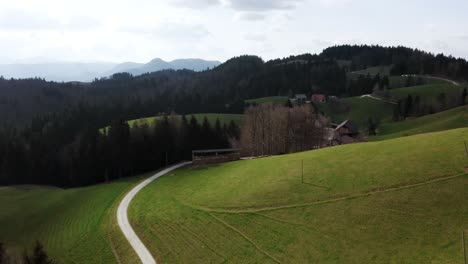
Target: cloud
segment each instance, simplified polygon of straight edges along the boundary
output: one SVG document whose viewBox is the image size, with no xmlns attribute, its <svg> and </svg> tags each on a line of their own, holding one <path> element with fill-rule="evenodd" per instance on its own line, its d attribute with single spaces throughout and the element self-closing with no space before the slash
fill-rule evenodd
<svg viewBox="0 0 468 264">
<path fill-rule="evenodd" d="M 265 19 L 266 18 L 265 14 L 259 13 L 247 12 L 243 12 L 239 14 L 237 18 L 240 20 L 255 21 L 261 21 Z"/>
<path fill-rule="evenodd" d="M 59 21 L 55 19 L 45 16 L 41 16 L 41 15 L 23 11 L 19 10 L 3 10 L 0 15 L 0 29 L 24 30 L 31 29 L 35 30 L 40 29 L 54 29 L 59 25 Z"/>
<path fill-rule="evenodd" d="M 178 7 L 187 8 L 191 8 L 195 9 L 211 7 L 212 6 L 216 6 L 221 4 L 220 0 L 170 0 L 171 4 Z"/>
<path fill-rule="evenodd" d="M 254 0 L 256 1 L 248 0 L 226 0 L 227 5 L 236 10 L 241 11 L 269 11 L 274 10 L 291 9 L 295 8 L 298 3 L 303 0 Z"/>
<path fill-rule="evenodd" d="M 71 16 L 65 20 L 61 20 L 55 17 L 51 17 L 46 14 L 34 12 L 29 12 L 17 9 L 5 9 L 0 12 L 0 29 L 7 30 L 57 30 L 72 29 L 76 30 L 93 28 L 100 25 L 99 21 L 93 18 L 81 16 L 79 17 Z"/>
<path fill-rule="evenodd" d="M 177 22 L 164 22 L 158 25 L 150 26 L 126 26 L 120 29 L 121 31 L 135 34 L 147 34 L 162 40 L 167 41 L 182 41 L 199 40 L 208 36 L 212 34 L 206 29 L 206 27 L 200 24 L 193 24 Z"/>
<path fill-rule="evenodd" d="M 320 4 L 327 7 L 342 6 L 347 5 L 345 4 L 351 3 L 351 0 L 319 0 Z"/>
<path fill-rule="evenodd" d="M 264 34 L 246 34 L 245 36 L 244 34 L 244 39 L 251 41 L 258 42 L 263 42 L 267 40 L 267 36 Z"/>
</svg>

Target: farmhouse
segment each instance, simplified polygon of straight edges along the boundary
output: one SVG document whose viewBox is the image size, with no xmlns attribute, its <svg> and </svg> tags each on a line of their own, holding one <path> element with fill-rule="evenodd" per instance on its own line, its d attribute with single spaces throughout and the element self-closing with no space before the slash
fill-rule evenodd
<svg viewBox="0 0 468 264">
<path fill-rule="evenodd" d="M 297 94 L 292 98 L 290 99 L 290 103 L 293 105 L 303 105 L 307 103 L 307 96 L 304 94 Z"/>
<path fill-rule="evenodd" d="M 357 128 L 350 120 L 346 120 L 339 124 L 332 124 L 330 128 L 326 128 L 325 131 L 324 139 L 328 141 L 330 146 L 346 144 L 350 144 L 356 142 L 358 138 L 359 133 Z"/>
<path fill-rule="evenodd" d="M 326 100 L 326 96 L 322 94 L 313 94 L 311 97 L 311 101 L 314 102 L 325 102 Z"/>
</svg>

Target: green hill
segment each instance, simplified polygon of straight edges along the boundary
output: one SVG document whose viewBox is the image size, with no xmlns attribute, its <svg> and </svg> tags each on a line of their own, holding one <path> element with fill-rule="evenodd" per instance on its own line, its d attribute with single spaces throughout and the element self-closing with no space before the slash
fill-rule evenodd
<svg viewBox="0 0 468 264">
<path fill-rule="evenodd" d="M 372 140 L 382 140 L 423 133 L 440 131 L 464 127 L 468 127 L 468 104 L 467 106 L 459 107 L 435 114 L 407 120 L 400 122 L 385 123 L 380 126 L 378 130 L 379 136 L 369 138 Z"/>
<path fill-rule="evenodd" d="M 99 185 L 82 188 L 64 189 L 36 186 L 17 186 L 0 188 L 0 242 L 4 243 L 10 255 L 21 255 L 26 247 L 30 249 L 36 239 L 43 243 L 48 254 L 59 263 L 117 263 L 116 255 L 121 263 L 135 263 L 136 256 L 117 225 L 116 214 L 117 207 L 124 194 L 142 178 L 138 177 Z"/>
<path fill-rule="evenodd" d="M 340 122 L 348 119 L 352 120 L 358 125 L 360 129 L 365 129 L 368 121 L 370 117 L 380 120 L 381 124 L 388 123 L 393 123 L 392 118 L 394 106 L 393 104 L 365 97 L 350 97 L 339 100 L 339 103 L 334 104 L 330 103 L 319 104 L 319 106 L 324 113 L 331 117 L 334 122 Z M 430 84 L 401 88 L 389 90 L 389 94 L 390 98 L 388 100 L 395 102 L 399 100 L 404 100 L 410 93 L 413 97 L 420 96 L 421 100 L 427 103 L 430 102 L 437 103 L 437 97 L 442 93 L 446 94 L 446 98 L 449 99 L 452 97 L 457 99 L 461 94 L 463 87 L 457 86 L 444 82 L 442 83 Z"/>
<path fill-rule="evenodd" d="M 154 182 L 139 193 L 130 208 L 130 221 L 138 234 L 159 262 L 208 263 L 217 262 L 254 263 L 458 263 L 463 259 L 461 232 L 468 229 L 468 177 L 464 172 L 468 163 L 462 140 L 468 140 L 468 128 L 442 132 L 426 134 L 384 141 L 341 146 L 314 151 L 254 160 L 242 161 L 207 167 L 182 169 Z M 303 175 L 304 183 L 301 183 L 301 165 L 304 161 Z"/>
</svg>

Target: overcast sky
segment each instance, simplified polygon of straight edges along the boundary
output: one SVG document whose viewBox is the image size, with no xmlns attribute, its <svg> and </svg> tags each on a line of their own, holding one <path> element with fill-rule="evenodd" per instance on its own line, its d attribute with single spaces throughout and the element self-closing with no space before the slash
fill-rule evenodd
<svg viewBox="0 0 468 264">
<path fill-rule="evenodd" d="M 168 60 L 178 58 L 193 58 L 214 59 L 223 61 L 237 55 L 252 54 L 268 59 L 309 52 L 316 53 L 331 45 L 344 43 L 359 44 L 403 45 L 468 58 L 468 0 L 270 0 L 40 0 L 0 0 L 0 63 L 59 61 L 98 61 L 119 62 L 128 61 L 145 62 L 157 57 Z"/>
</svg>

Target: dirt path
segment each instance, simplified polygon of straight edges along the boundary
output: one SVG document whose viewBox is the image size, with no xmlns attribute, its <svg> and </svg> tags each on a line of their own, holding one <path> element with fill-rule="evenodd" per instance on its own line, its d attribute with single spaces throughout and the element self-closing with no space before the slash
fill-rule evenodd
<svg viewBox="0 0 468 264">
<path fill-rule="evenodd" d="M 456 175 L 442 177 L 429 180 L 422 182 L 411 184 L 393 187 L 389 187 L 367 192 L 335 198 L 312 202 L 306 203 L 285 205 L 281 206 L 270 206 L 255 208 L 238 209 L 216 208 L 202 207 L 190 205 L 186 205 L 196 209 L 208 212 L 225 213 L 251 213 L 269 211 L 285 209 L 294 208 L 304 207 L 329 203 L 338 202 L 351 199 L 389 192 L 412 188 L 437 182 L 444 181 L 464 176 L 467 173 L 461 173 Z"/>
<path fill-rule="evenodd" d="M 382 99 L 374 96 L 370 94 L 365 94 L 367 95 L 363 95 L 359 98 L 370 98 L 372 99 L 381 101 L 392 104 L 397 105 L 397 104 L 398 103 L 387 100 Z"/>
<path fill-rule="evenodd" d="M 124 235 L 135 251 L 139 257 L 143 264 L 156 264 L 156 261 L 143 243 L 138 237 L 129 222 L 127 213 L 130 203 L 137 193 L 153 181 L 166 174 L 174 170 L 187 165 L 191 164 L 191 162 L 184 162 L 170 167 L 160 172 L 145 180 L 132 189 L 124 198 L 121 202 L 118 208 L 117 212 L 117 216 L 118 224 Z"/>
</svg>

